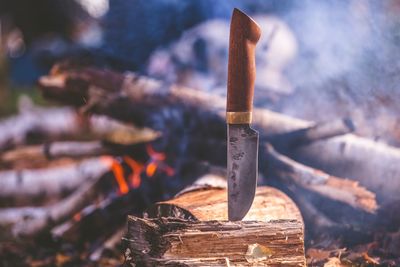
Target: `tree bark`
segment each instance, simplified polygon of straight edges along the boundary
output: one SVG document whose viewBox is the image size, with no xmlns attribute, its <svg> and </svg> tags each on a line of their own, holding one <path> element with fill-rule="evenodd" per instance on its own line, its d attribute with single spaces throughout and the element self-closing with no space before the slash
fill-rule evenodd
<svg viewBox="0 0 400 267">
<path fill-rule="evenodd" d="M 243 221 L 233 222 L 227 220 L 227 211 L 226 190 L 222 188 L 206 187 L 188 191 L 171 200 L 158 203 L 149 211 L 144 219 L 132 216 L 128 217 L 128 232 L 124 239 L 126 264 L 136 264 L 136 266 L 305 266 L 304 247 L 304 231 L 303 222 L 299 211 L 293 202 L 284 194 L 276 189 L 268 187 L 259 187 L 252 207 Z"/>
<path fill-rule="evenodd" d="M 94 201 L 95 198 L 100 195 L 100 190 L 97 188 L 103 175 L 99 175 L 89 180 L 85 181 L 75 192 L 57 203 L 51 205 L 40 207 L 28 207 L 8 208 L 0 209 L 0 227 L 7 229 L 16 237 L 21 236 L 32 236 L 63 221 Z M 108 159 L 110 162 L 112 159 Z"/>
<path fill-rule="evenodd" d="M 37 197 L 45 198 L 51 196 L 60 196 L 71 191 L 87 181 L 95 180 L 111 169 L 111 162 L 107 156 L 86 159 L 79 162 L 51 168 L 39 169 L 17 170 L 12 170 L 0 172 L 0 199 L 9 198 L 24 198 L 31 199 Z"/>
<path fill-rule="evenodd" d="M 131 144 L 153 140 L 159 137 L 159 133 L 146 129 L 139 129 L 111 118 L 104 116 L 85 116 L 81 114 L 75 109 L 67 107 L 58 107 L 46 108 L 33 106 L 26 109 L 22 109 L 19 114 L 0 121 L 0 152 L 22 145 L 44 141 L 48 142 L 66 138 L 71 139 L 99 139 L 121 144 Z"/>
<path fill-rule="evenodd" d="M 375 197 L 375 194 L 360 186 L 358 182 L 348 179 L 336 177 L 328 174 L 317 169 L 312 168 L 299 163 L 275 151 L 270 144 L 265 144 L 266 154 L 266 159 L 267 163 L 265 172 L 270 174 L 269 177 L 278 177 L 287 183 L 294 183 L 303 188 L 317 193 L 330 199 L 339 201 L 347 204 L 355 208 L 363 210 L 370 213 L 374 213 L 378 207 Z"/>
</svg>

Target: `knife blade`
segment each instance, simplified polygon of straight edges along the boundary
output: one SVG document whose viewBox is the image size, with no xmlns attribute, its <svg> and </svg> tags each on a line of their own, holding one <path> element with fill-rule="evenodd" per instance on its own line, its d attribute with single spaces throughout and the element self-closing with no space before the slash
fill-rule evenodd
<svg viewBox="0 0 400 267">
<path fill-rule="evenodd" d="M 255 47 L 261 35 L 261 30 L 255 21 L 241 11 L 235 8 L 232 14 L 230 29 L 228 70 L 226 119 L 227 123 L 227 164 L 228 186 L 228 219 L 231 221 L 237 221 L 242 219 L 246 215 L 252 204 L 254 199 L 257 182 L 258 168 L 258 147 L 259 139 L 258 132 L 251 128 L 252 112 L 254 90 L 255 74 Z"/>
</svg>

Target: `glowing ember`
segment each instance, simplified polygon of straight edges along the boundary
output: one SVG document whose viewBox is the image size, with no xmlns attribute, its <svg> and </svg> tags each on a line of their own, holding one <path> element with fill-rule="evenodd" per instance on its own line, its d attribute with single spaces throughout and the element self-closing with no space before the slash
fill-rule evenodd
<svg viewBox="0 0 400 267">
<path fill-rule="evenodd" d="M 82 216 L 81 217 L 81 213 L 79 212 L 73 215 L 73 220 L 76 221 L 80 221 Z"/>
<path fill-rule="evenodd" d="M 175 174 L 175 170 L 171 167 L 165 164 L 163 170 L 164 168 L 165 173 L 166 171 L 167 176 L 173 176 Z"/>
<path fill-rule="evenodd" d="M 130 175 L 130 179 L 132 187 L 134 188 L 138 188 L 140 186 L 141 182 L 141 173 L 143 169 L 143 165 L 128 156 L 125 156 L 124 159 L 125 162 L 129 165 L 132 170 L 132 174 Z"/>
</svg>

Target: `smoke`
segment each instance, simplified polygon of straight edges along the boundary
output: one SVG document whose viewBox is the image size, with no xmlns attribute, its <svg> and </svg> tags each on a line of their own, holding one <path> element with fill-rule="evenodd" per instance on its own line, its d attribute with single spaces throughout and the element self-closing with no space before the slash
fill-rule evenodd
<svg viewBox="0 0 400 267">
<path fill-rule="evenodd" d="M 233 6 L 241 8 L 256 19 L 263 29 L 263 36 L 257 47 L 257 71 L 255 104 L 308 120 L 323 121 L 349 116 L 356 125 L 358 134 L 400 145 L 400 133 L 396 134 L 400 121 L 396 116 L 400 110 L 395 103 L 399 100 L 400 64 L 399 3 L 394 0 L 381 1 L 335 0 L 318 1 L 314 0 L 293 1 L 285 0 L 255 1 L 235 0 L 231 2 L 193 1 L 131 1 L 113 0 L 110 4 L 110 11 L 105 18 L 105 44 L 103 52 L 115 60 L 126 61 L 148 74 L 167 81 L 224 94 L 226 90 L 226 70 L 228 50 L 229 19 Z M 272 40 L 268 38 L 274 30 Z"/>
<path fill-rule="evenodd" d="M 364 135 L 375 138 L 381 137 L 389 143 L 399 143 L 399 139 L 396 133 L 396 128 L 400 123 L 397 117 L 398 109 L 395 104 L 399 98 L 400 64 L 399 12 L 395 8 L 399 5 L 394 1 L 302 1 L 284 14 L 283 18 L 295 33 L 299 46 L 299 52 L 293 64 L 287 68 L 287 75 L 295 90 L 294 94 L 282 99 L 275 109 L 288 114 L 307 119 L 320 121 L 346 116 L 351 117 L 358 127 L 358 133 Z"/>
<path fill-rule="evenodd" d="M 317 86 L 327 80 L 347 73 L 353 69 L 366 47 L 366 41 L 369 37 L 368 29 L 366 29 L 364 14 L 356 14 L 360 16 L 355 16 L 348 11 L 348 7 L 342 2 L 335 2 L 335 4 L 323 1 L 304 1 L 302 5 L 297 8 L 287 15 L 287 19 L 296 33 L 302 49 L 299 60 L 296 64 L 294 72 L 296 85 L 303 87 L 306 86 Z"/>
</svg>

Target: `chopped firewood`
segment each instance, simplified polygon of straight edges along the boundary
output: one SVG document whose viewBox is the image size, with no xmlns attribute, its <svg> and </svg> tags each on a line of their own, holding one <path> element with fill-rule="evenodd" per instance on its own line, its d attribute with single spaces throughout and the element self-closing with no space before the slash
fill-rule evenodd
<svg viewBox="0 0 400 267">
<path fill-rule="evenodd" d="M 156 204 L 147 214 L 147 218 L 142 219 L 134 216 L 128 216 L 128 232 L 124 238 L 126 263 L 144 266 L 224 266 L 227 262 L 232 266 L 258 266 L 262 265 L 275 266 L 279 265 L 292 266 L 305 266 L 303 224 L 301 216 L 297 208 L 289 198 L 278 190 L 268 187 L 258 187 L 253 206 L 244 219 L 237 222 L 227 221 L 227 205 L 225 189 L 211 187 L 191 191 L 181 194 L 174 199 Z"/>
<path fill-rule="evenodd" d="M 160 136 L 160 133 L 151 130 L 147 128 L 143 129 L 139 129 L 132 126 L 109 118 L 104 116 L 92 116 L 88 117 L 80 114 L 74 109 L 65 107 L 57 108 L 32 107 L 28 110 L 25 110 L 19 114 L 0 122 L 0 130 L 2 133 L 0 136 L 0 151 L 30 143 L 34 143 L 44 140 L 48 142 L 54 140 L 59 140 L 68 137 L 74 139 L 82 139 L 93 138 L 106 140 L 114 143 L 125 144 L 129 144 L 152 141 Z"/>
<path fill-rule="evenodd" d="M 47 228 L 49 228 L 71 216 L 92 202 L 100 194 L 97 186 L 103 175 L 99 175 L 85 182 L 72 194 L 57 203 L 48 206 L 40 207 L 28 207 L 8 208 L 0 209 L 0 226 L 3 227 L 10 228 L 12 234 L 15 236 L 33 235 Z"/>
<path fill-rule="evenodd" d="M 99 86 L 90 86 L 91 79 L 98 76 L 105 75 L 110 72 L 104 72 L 97 70 L 89 69 L 86 77 L 81 77 L 81 72 L 78 73 L 73 70 L 63 73 L 57 75 L 66 81 L 70 78 L 74 81 L 81 79 L 85 79 L 87 87 L 81 88 L 81 91 L 74 91 L 74 93 L 84 96 L 92 100 L 87 108 L 100 113 L 105 113 L 111 116 L 118 116 L 112 112 L 112 106 L 117 104 L 114 95 L 117 91 L 119 96 L 122 92 L 131 105 L 143 106 L 151 109 L 155 104 L 160 105 L 158 100 L 161 96 L 166 105 L 171 102 L 175 104 L 190 106 L 190 110 L 204 109 L 203 113 L 210 110 L 220 115 L 223 110 L 224 104 L 220 98 L 215 98 L 202 92 L 176 86 L 172 86 L 165 92 L 159 90 L 167 90 L 159 82 L 132 74 L 127 76 L 120 75 L 120 81 L 124 80 L 121 89 L 116 91 L 106 88 L 99 88 Z M 285 160 L 283 165 L 279 165 L 278 168 L 286 165 L 286 170 L 294 170 L 295 175 L 288 176 L 302 186 L 336 200 L 339 200 L 357 208 L 372 212 L 376 209 L 377 205 L 373 194 L 355 182 L 329 175 L 312 168 L 307 167 L 294 161 L 290 161 Z M 312 141 L 319 140 L 340 134 L 347 133 L 353 130 L 352 124 L 347 120 L 342 120 L 336 122 L 312 126 L 308 124 L 304 123 L 301 130 L 290 133 L 288 128 L 283 127 L 284 134 L 278 135 L 275 131 L 273 134 L 278 143 L 282 143 L 282 137 L 287 136 L 288 142 L 293 145 L 304 144 Z M 265 122 L 258 121 L 258 126 L 264 129 L 265 123 L 271 116 L 276 120 L 282 115 L 276 115 L 266 110 L 258 110 L 254 115 L 258 114 L 259 119 L 264 118 Z M 51 90 L 56 90 L 49 92 L 56 94 L 66 92 L 68 88 L 48 87 L 47 84 L 52 79 L 50 75 L 46 80 L 41 82 L 44 91 Z M 225 128 L 225 124 L 220 116 L 221 120 L 217 127 Z M 121 105 L 118 108 L 128 111 L 130 107 Z M 287 176 L 287 172 L 283 174 L 277 170 L 277 176 Z M 131 116 L 134 121 L 139 124 L 144 122 L 135 121 L 136 116 Z M 279 157 L 275 162 L 282 162 L 282 157 Z M 101 94 L 100 99 L 93 95 Z M 202 143 L 208 142 L 202 138 Z M 294 164 L 294 168 L 288 166 Z M 303 129 L 307 126 L 312 128 Z M 139 115 L 145 111 L 140 111 Z"/>
<path fill-rule="evenodd" d="M 356 181 L 331 175 L 318 169 L 306 166 L 289 158 L 278 152 L 268 143 L 263 143 L 260 152 L 261 163 L 260 171 L 267 179 L 267 181 L 278 180 L 289 185 L 295 184 L 298 186 L 317 193 L 324 197 L 344 203 L 358 209 L 371 213 L 373 213 L 377 210 L 378 206 L 374 193 L 362 186 Z M 226 152 L 224 145 L 215 142 L 213 145 L 215 150 L 212 150 L 212 147 L 207 147 L 209 151 L 213 151 L 213 155 L 217 157 L 224 157 L 220 151 Z"/>
<path fill-rule="evenodd" d="M 91 181 L 96 180 L 105 173 L 110 170 L 112 163 L 107 156 L 87 159 L 82 161 L 49 168 L 39 169 L 15 170 L 0 171 L 0 198 L 15 198 L 19 196 L 29 199 L 35 197 L 58 196 L 70 192 L 86 181 Z"/>
<path fill-rule="evenodd" d="M 48 143 L 41 145 L 36 145 L 23 147 L 8 151 L 4 152 L 0 157 L 0 161 L 6 163 L 11 163 L 19 161 L 28 161 L 45 162 L 49 159 L 54 159 L 62 157 L 78 158 L 94 156 L 110 153 L 109 149 L 100 141 L 86 141 L 88 142 L 80 141 L 64 141 L 60 142 L 56 142 Z"/>
<path fill-rule="evenodd" d="M 375 212 L 378 207 L 375 198 L 375 194 L 360 186 L 358 182 L 333 176 L 319 170 L 301 164 L 275 151 L 271 145 L 267 144 L 266 146 L 267 158 L 267 168 L 273 173 L 279 173 L 279 177 L 285 178 L 290 182 L 294 182 L 298 185 L 309 190 L 316 192 L 331 199 L 343 202 L 353 207 L 361 209 L 370 212 Z"/>
<path fill-rule="evenodd" d="M 339 136 L 353 132 L 355 129 L 353 124 L 350 119 L 341 119 L 339 120 L 335 120 L 331 122 L 318 123 L 312 126 L 300 129 L 274 135 L 268 138 L 271 143 L 280 150 L 287 150 L 294 147 L 302 145 L 306 145 L 312 143 L 316 141 L 328 139 L 334 137 Z"/>
<path fill-rule="evenodd" d="M 225 99 L 205 92 L 181 87 L 175 85 L 169 86 L 158 81 L 134 74 L 123 74 L 91 68 L 68 68 L 68 66 L 56 67 L 51 75 L 42 78 L 39 83 L 44 94 L 65 103 L 83 105 L 82 101 L 77 104 L 76 99 L 88 99 L 85 109 L 97 113 L 106 114 L 112 117 L 128 120 L 138 125 L 153 127 L 151 120 L 143 120 L 146 116 L 145 106 L 150 111 L 154 111 L 156 107 L 172 105 L 185 107 L 190 110 L 189 114 L 196 114 L 200 113 L 213 114 L 219 118 L 219 122 L 213 121 L 203 122 L 198 125 L 213 125 L 215 132 L 224 132 Z M 362 185 L 376 193 L 378 197 L 384 201 L 389 201 L 396 198 L 398 194 L 397 190 L 400 186 L 400 164 L 400 150 L 390 146 L 350 134 L 344 136 L 328 139 L 321 142 L 315 142 L 284 152 L 295 159 L 312 167 L 321 169 L 337 176 L 345 176 L 359 181 Z M 254 127 L 259 129 L 263 138 L 312 126 L 311 122 L 296 119 L 264 109 L 254 109 L 253 116 Z M 109 81 L 103 85 L 98 82 L 100 78 L 104 81 L 105 77 L 110 77 Z M 65 98 L 69 94 L 74 94 L 74 98 Z M 119 113 L 115 112 L 117 106 Z M 131 115 L 133 111 L 136 115 Z M 114 82 L 114 86 L 110 85 Z"/>
<path fill-rule="evenodd" d="M 65 107 L 61 108 L 40 108 L 36 107 L 30 112 L 24 112 L 0 122 L 0 128 L 2 133 L 0 137 L 0 151 L 20 145 L 35 141 L 35 139 L 43 139 L 50 140 L 63 137 L 64 136 L 77 136 L 83 123 L 82 116 L 78 115 L 74 109 Z"/>
</svg>

